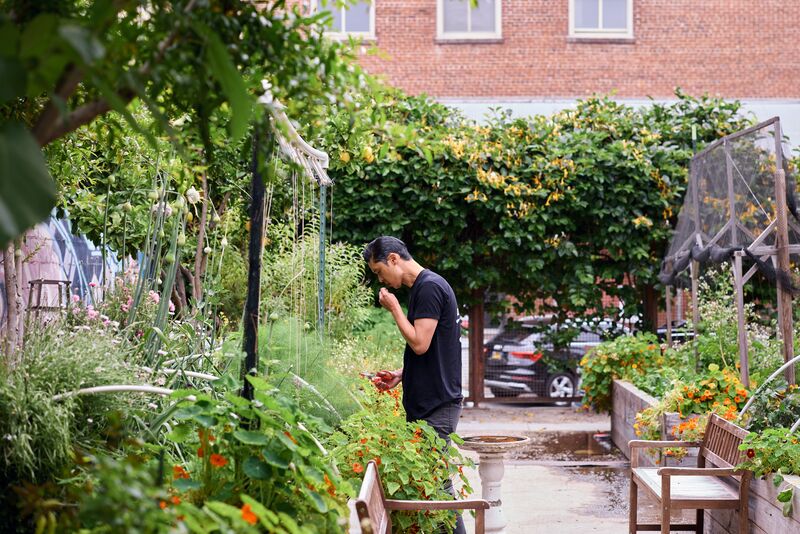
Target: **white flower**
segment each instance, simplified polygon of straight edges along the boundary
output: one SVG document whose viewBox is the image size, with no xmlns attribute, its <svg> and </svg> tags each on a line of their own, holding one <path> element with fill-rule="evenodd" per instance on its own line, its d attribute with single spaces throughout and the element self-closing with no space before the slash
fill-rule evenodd
<svg viewBox="0 0 800 534">
<path fill-rule="evenodd" d="M 192 185 L 186 192 L 186 198 L 189 203 L 193 205 L 200 201 L 201 196 L 199 192 Z"/>
<path fill-rule="evenodd" d="M 91 418 L 87 418 L 87 422 L 91 424 L 92 422 L 93 424 L 93 419 Z"/>
<path fill-rule="evenodd" d="M 220 242 L 222 247 L 226 247 L 228 244 L 227 238 L 225 237 L 223 237 Z"/>
</svg>

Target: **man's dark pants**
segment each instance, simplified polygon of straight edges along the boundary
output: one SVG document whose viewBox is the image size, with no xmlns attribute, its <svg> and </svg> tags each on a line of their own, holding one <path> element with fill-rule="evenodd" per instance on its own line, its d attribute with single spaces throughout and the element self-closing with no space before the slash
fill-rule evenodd
<svg viewBox="0 0 800 534">
<path fill-rule="evenodd" d="M 440 438 L 445 439 L 449 448 L 450 444 L 449 435 L 456 431 L 462 409 L 460 400 L 455 402 L 446 404 L 438 408 L 423 420 L 435 429 Z M 458 514 L 457 521 L 453 534 L 466 534 L 465 528 L 461 514 Z M 451 480 L 448 478 L 444 486 L 445 491 L 446 491 L 455 497 L 455 492 Z"/>
</svg>

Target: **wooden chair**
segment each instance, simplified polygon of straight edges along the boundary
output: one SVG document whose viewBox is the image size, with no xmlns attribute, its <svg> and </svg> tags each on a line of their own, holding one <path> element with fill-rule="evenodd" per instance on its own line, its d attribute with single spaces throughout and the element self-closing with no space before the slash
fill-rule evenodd
<svg viewBox="0 0 800 534">
<path fill-rule="evenodd" d="M 749 432 L 711 413 L 702 443 L 691 442 L 631 440 L 629 444 L 631 451 L 631 469 L 629 534 L 634 534 L 639 530 L 658 531 L 667 534 L 672 530 L 693 530 L 699 534 L 703 534 L 704 509 L 736 509 L 739 515 L 739 534 L 749 533 L 748 507 L 749 487 L 752 476 L 750 471 L 738 471 L 733 468 L 744 460 L 744 452 L 737 449 Z M 638 467 L 638 450 L 642 448 L 665 448 L 670 447 L 699 447 L 697 467 L 676 467 L 644 468 Z M 639 487 L 645 488 L 661 505 L 662 511 L 661 524 L 637 524 L 637 491 Z M 688 525 L 670 525 L 670 512 L 674 509 L 696 509 L 696 523 Z M 716 467 L 706 467 L 707 462 Z"/>
<path fill-rule="evenodd" d="M 350 534 L 391 534 L 392 528 L 390 512 L 397 510 L 413 511 L 440 510 L 461 510 L 472 509 L 476 510 L 475 529 L 476 534 L 484 534 L 484 511 L 490 507 L 489 501 L 479 499 L 469 500 L 435 501 L 399 500 L 386 499 L 375 461 L 370 461 L 366 467 L 362 484 L 357 499 L 350 501 Z"/>
</svg>

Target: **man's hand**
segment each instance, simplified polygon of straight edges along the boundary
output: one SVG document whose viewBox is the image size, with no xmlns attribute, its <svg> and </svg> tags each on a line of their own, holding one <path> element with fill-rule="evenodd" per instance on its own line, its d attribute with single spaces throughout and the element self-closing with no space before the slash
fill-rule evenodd
<svg viewBox="0 0 800 534">
<path fill-rule="evenodd" d="M 402 373 L 387 370 L 383 370 L 378 372 L 372 382 L 379 391 L 387 391 L 397 386 L 402 380 Z"/>
<path fill-rule="evenodd" d="M 391 312 L 393 312 L 397 310 L 401 310 L 399 302 L 394 294 L 390 293 L 386 288 L 381 288 L 379 294 L 379 301 L 380 305 Z"/>
</svg>

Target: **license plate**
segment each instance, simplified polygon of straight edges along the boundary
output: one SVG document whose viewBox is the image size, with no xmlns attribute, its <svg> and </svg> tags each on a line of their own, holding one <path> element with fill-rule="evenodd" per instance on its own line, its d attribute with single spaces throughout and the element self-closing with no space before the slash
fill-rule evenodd
<svg viewBox="0 0 800 534">
<path fill-rule="evenodd" d="M 502 354 L 499 352 L 493 352 L 491 355 L 490 359 L 493 360 L 498 360 L 502 359 Z"/>
</svg>

